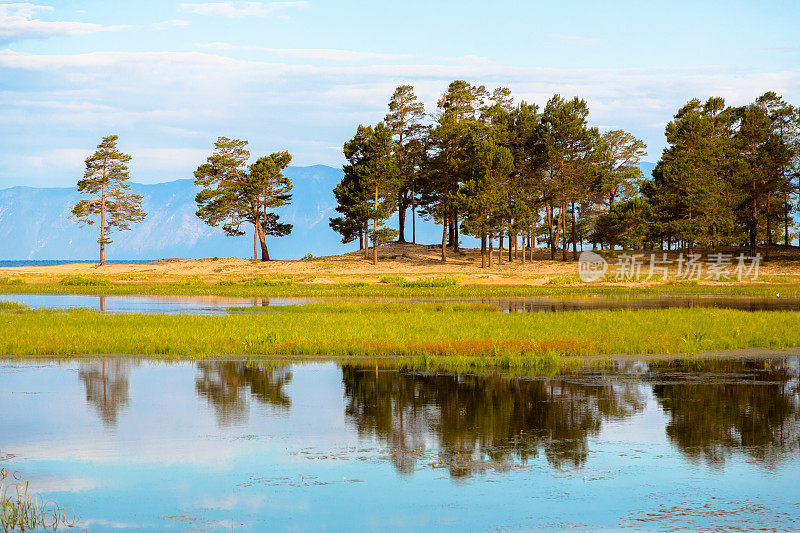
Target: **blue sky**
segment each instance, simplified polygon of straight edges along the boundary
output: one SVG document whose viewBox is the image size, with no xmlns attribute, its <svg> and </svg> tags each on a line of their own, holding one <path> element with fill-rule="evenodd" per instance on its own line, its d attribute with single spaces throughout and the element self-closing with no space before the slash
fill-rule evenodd
<svg viewBox="0 0 800 533">
<path fill-rule="evenodd" d="M 692 97 L 724 96 L 730 104 L 742 104 L 771 89 L 800 105 L 800 2 L 631 2 L 563 1 L 559 2 L 359 1 L 210 2 L 157 0 L 117 1 L 31 0 L 27 2 L 0 0 L 0 185 L 69 186 L 82 174 L 83 161 L 104 134 L 119 133 L 121 148 L 133 156 L 132 174 L 137 181 L 150 183 L 190 177 L 220 134 L 248 139 L 254 155 L 288 148 L 296 165 L 342 164 L 341 146 L 359 124 L 381 121 L 394 86 L 410 82 L 431 112 L 438 96 L 452 79 L 511 88 L 515 97 L 543 105 L 553 93 L 586 98 L 592 123 L 602 129 L 624 128 L 647 141 L 650 161 L 657 160 L 664 145 L 663 128 L 680 105 Z"/>
</svg>

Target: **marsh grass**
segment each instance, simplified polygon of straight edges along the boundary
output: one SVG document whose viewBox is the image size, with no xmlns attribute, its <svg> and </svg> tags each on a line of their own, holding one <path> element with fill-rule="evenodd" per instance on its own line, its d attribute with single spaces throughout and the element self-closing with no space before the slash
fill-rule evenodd
<svg viewBox="0 0 800 533">
<path fill-rule="evenodd" d="M 0 312 L 18 312 L 26 310 L 28 308 L 26 305 L 15 302 L 7 301 L 0 300 Z"/>
<path fill-rule="evenodd" d="M 673 309 L 630 311 L 594 311 L 568 314 L 549 313 L 502 313 L 490 307 L 463 303 L 388 303 L 313 304 L 308 306 L 291 306 L 272 313 L 236 313 L 226 316 L 157 315 L 109 315 L 87 310 L 54 311 L 36 310 L 7 313 L 0 322 L 0 354 L 70 356 L 93 354 L 155 355 L 166 358 L 201 358 L 225 356 L 298 356 L 320 358 L 377 357 L 414 359 L 421 368 L 435 368 L 437 364 L 457 368 L 488 367 L 545 369 L 561 358 L 609 356 L 616 354 L 678 354 L 742 348 L 783 348 L 800 346 L 800 312 L 755 312 L 721 309 Z"/>
<path fill-rule="evenodd" d="M 68 512 L 53 502 L 42 501 L 38 496 L 29 493 L 28 482 L 21 481 L 18 475 L 10 474 L 7 469 L 0 469 L 0 526 L 5 532 L 12 531 L 43 530 L 55 531 L 62 527 L 73 527 L 77 522 L 77 518 L 68 516 Z"/>
</svg>

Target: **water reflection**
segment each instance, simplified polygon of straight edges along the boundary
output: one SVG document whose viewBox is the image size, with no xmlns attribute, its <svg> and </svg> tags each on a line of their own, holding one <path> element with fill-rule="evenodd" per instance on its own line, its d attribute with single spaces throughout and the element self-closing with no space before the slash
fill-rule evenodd
<svg viewBox="0 0 800 533">
<path fill-rule="evenodd" d="M 109 427 L 117 427 L 119 414 L 129 404 L 129 382 L 131 370 L 139 364 L 134 361 L 125 359 L 111 359 L 98 362 L 86 362 L 79 365 L 78 376 L 85 386 L 86 401 L 99 415 L 104 424 Z"/>
<path fill-rule="evenodd" d="M 262 531 L 399 529 L 409 531 L 520 530 L 619 529 L 722 530 L 741 529 L 796 530 L 800 472 L 798 358 L 766 365 L 763 361 L 631 363 L 540 378 L 394 372 L 332 363 L 255 366 L 239 362 L 61 361 L 9 361 L 0 363 L 0 457 L 3 467 L 22 474 L 37 494 L 77 512 L 86 531 L 243 530 Z"/>
<path fill-rule="evenodd" d="M 603 419 L 625 419 L 645 407 L 646 397 L 635 382 L 582 384 L 559 378 L 544 380 L 512 379 L 495 376 L 451 375 L 424 375 L 411 372 L 377 372 L 344 365 L 342 370 L 347 416 L 361 434 L 375 434 L 393 450 L 392 461 L 399 472 L 408 474 L 417 468 L 419 458 L 433 440 L 438 460 L 448 468 L 452 476 L 464 476 L 486 468 L 507 469 L 516 461 L 526 462 L 542 452 L 553 467 L 579 466 L 587 460 L 588 437 L 598 435 Z"/>
<path fill-rule="evenodd" d="M 230 362 L 210 362 L 197 364 L 199 373 L 196 379 L 195 386 L 197 393 L 212 405 L 219 425 L 224 426 L 246 422 L 250 408 L 248 397 L 254 398 L 262 404 L 287 412 L 291 405 L 291 399 L 283 388 L 292 380 L 292 373 L 289 366 L 266 366 L 241 362 L 232 361 Z M 245 389 L 250 393 L 245 395 Z"/>
<path fill-rule="evenodd" d="M 740 452 L 767 466 L 774 466 L 776 462 L 787 459 L 800 449 L 800 391 L 797 368 L 786 363 L 768 364 L 766 369 L 764 361 L 724 361 L 704 363 L 699 370 L 696 364 L 680 361 L 661 365 L 651 378 L 656 380 L 652 390 L 661 407 L 671 418 L 665 430 L 668 437 L 685 455 L 695 461 L 704 460 L 710 464 L 721 465 L 735 452 Z"/>
</svg>

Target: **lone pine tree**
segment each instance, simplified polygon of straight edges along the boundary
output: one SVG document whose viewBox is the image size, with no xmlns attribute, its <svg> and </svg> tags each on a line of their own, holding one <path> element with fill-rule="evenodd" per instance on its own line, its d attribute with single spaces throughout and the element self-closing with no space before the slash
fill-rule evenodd
<svg viewBox="0 0 800 533">
<path fill-rule="evenodd" d="M 78 202 L 72 209 L 72 215 L 82 223 L 88 225 L 93 225 L 98 215 L 100 219 L 98 242 L 100 246 L 99 265 L 105 265 L 105 245 L 113 242 L 108 236 L 114 229 L 124 231 L 129 229 L 130 224 L 140 222 L 146 215 L 141 206 L 142 196 L 130 192 L 128 163 L 132 157 L 117 150 L 118 135 L 112 135 L 103 138 L 95 153 L 85 160 L 86 170 L 83 179 L 78 182 L 78 191 L 91 197 Z"/>
</svg>

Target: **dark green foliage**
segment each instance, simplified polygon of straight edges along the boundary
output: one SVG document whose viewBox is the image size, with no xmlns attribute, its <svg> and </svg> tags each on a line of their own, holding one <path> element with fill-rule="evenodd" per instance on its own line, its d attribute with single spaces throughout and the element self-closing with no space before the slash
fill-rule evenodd
<svg viewBox="0 0 800 533">
<path fill-rule="evenodd" d="M 442 261 L 446 260 L 446 247 L 458 252 L 459 231 L 481 239 L 483 266 L 492 265 L 493 243 L 498 237 L 501 250 L 507 242 L 509 261 L 519 258 L 520 239 L 524 263 L 527 249 L 542 241 L 551 249 L 551 257 L 567 260 L 569 247 L 575 260 L 578 246 L 588 242 L 605 246 L 705 249 L 748 244 L 752 255 L 760 243 L 789 242 L 800 166 L 800 117 L 797 110 L 770 91 L 743 108 L 726 107 L 722 98 L 689 101 L 666 127 L 668 145 L 651 176 L 645 177 L 638 166 L 647 151 L 643 141 L 622 130 L 599 131 L 588 124 L 589 109 L 584 99 L 553 96 L 542 110 L 524 102 L 515 106 L 509 90 L 502 87 L 491 91 L 459 79 L 451 83 L 438 102 L 438 111 L 431 126 L 421 124 L 423 110 L 409 85 L 395 90 L 386 119 L 392 134 L 392 148 L 388 152 L 379 131 L 386 126 L 360 127 L 356 137 L 345 146 L 349 164 L 335 192 L 342 216 L 330 221 L 346 243 L 360 237 L 364 249 L 369 220 L 385 221 L 399 206 L 401 240 L 403 240 L 403 214 L 409 198 L 409 175 L 413 177 L 411 199 L 417 201 L 422 215 L 442 224 Z M 374 201 L 374 177 L 381 176 L 380 194 L 397 193 L 396 198 Z M 383 243 L 393 231 L 385 227 L 373 235 Z"/>
<path fill-rule="evenodd" d="M 129 229 L 130 224 L 139 222 L 145 218 L 146 214 L 141 208 L 142 196 L 130 192 L 128 164 L 132 157 L 117 150 L 118 136 L 112 135 L 103 138 L 95 153 L 85 160 L 86 170 L 83 179 L 78 182 L 78 192 L 91 196 L 72 207 L 72 215 L 83 224 L 92 225 L 96 223 L 99 216 L 100 235 L 97 242 L 100 246 L 100 265 L 105 264 L 105 245 L 113 242 L 108 236 L 113 230 L 124 231 Z"/>
<path fill-rule="evenodd" d="M 359 126 L 355 136 L 344 145 L 344 154 L 349 163 L 344 166 L 344 177 L 334 190 L 339 205 L 336 210 L 344 216 L 331 219 L 330 224 L 333 229 L 341 234 L 344 242 L 350 242 L 360 236 L 362 248 L 366 251 L 366 238 L 371 238 L 373 245 L 373 263 L 377 263 L 377 245 L 388 242 L 397 236 L 397 231 L 385 226 L 386 222 L 396 209 L 399 186 L 399 173 L 397 163 L 393 153 L 392 130 L 382 122 L 375 126 Z M 369 229 L 370 219 L 373 225 Z"/>
<path fill-rule="evenodd" d="M 196 195 L 197 216 L 211 226 L 222 225 L 223 231 L 230 236 L 244 235 L 242 224 L 252 224 L 261 246 L 261 261 L 269 261 L 269 255 L 265 236 L 286 236 L 292 231 L 292 225 L 279 223 L 279 215 L 271 211 L 291 203 L 292 181 L 282 174 L 291 161 L 291 155 L 285 151 L 262 157 L 246 169 L 245 165 L 251 154 L 246 148 L 247 141 L 220 137 L 215 144 L 215 152 L 195 172 L 195 184 L 204 188 Z"/>
</svg>

